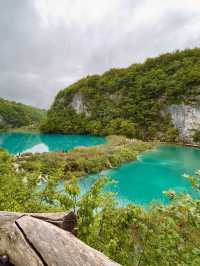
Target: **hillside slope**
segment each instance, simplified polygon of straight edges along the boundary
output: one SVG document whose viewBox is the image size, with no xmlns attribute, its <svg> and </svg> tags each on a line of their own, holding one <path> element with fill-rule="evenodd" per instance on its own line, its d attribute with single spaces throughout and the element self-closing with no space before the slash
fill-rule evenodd
<svg viewBox="0 0 200 266">
<path fill-rule="evenodd" d="M 0 129 L 19 128 L 19 127 L 28 126 L 32 124 L 39 123 L 44 118 L 46 114 L 45 110 L 38 109 L 33 107 L 12 101 L 10 101 L 0 98 Z"/>
<path fill-rule="evenodd" d="M 43 131 L 50 132 L 96 134 L 101 135 L 120 134 L 141 139 L 158 139 L 168 141 L 173 141 L 182 134 L 181 130 L 188 121 L 180 118 L 176 124 L 177 115 L 182 115 L 181 109 L 177 111 L 180 106 L 188 108 L 193 108 L 190 110 L 193 115 L 193 109 L 200 107 L 200 48 L 165 54 L 155 58 L 147 59 L 145 63 L 141 64 L 134 64 L 125 69 L 112 69 L 102 75 L 95 75 L 84 78 L 58 93 L 52 106 L 48 113 L 47 119 L 42 128 Z M 193 129 L 198 131 L 200 126 L 197 120 Z M 190 134 L 191 128 L 186 132 L 189 140 Z M 195 120 L 200 118 L 200 113 L 197 112 Z M 179 114 L 174 113 L 175 109 Z M 182 125 L 178 122 L 181 119 Z M 188 117 L 185 114 L 184 119 Z"/>
</svg>

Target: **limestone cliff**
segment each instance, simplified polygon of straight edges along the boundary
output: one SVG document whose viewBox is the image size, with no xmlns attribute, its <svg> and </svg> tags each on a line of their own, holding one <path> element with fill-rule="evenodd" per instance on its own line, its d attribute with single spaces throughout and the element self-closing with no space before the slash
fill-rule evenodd
<svg viewBox="0 0 200 266">
<path fill-rule="evenodd" d="M 81 114 L 83 113 L 87 116 L 85 117 L 89 117 L 90 115 L 90 113 L 84 101 L 84 98 L 82 94 L 80 93 L 78 93 L 74 95 L 71 103 L 71 107 L 73 108 L 76 113 L 77 114 Z"/>
<path fill-rule="evenodd" d="M 171 116 L 172 121 L 174 125 L 179 131 L 180 139 L 187 142 L 192 143 L 193 141 L 193 137 L 195 130 L 200 130 L 200 108 L 199 106 L 195 106 L 185 105 L 183 104 L 179 105 L 173 104 L 175 105 L 170 105 L 166 110 Z"/>
</svg>

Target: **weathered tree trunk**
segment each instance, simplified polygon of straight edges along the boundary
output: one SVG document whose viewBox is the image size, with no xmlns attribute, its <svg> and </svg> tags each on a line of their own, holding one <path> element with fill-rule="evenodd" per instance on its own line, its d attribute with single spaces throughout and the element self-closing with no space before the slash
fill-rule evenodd
<svg viewBox="0 0 200 266">
<path fill-rule="evenodd" d="M 110 260 L 104 255 L 88 246 L 75 237 L 74 235 L 66 230 L 73 231 L 73 224 L 74 222 L 72 213 L 68 216 L 49 214 L 21 214 L 4 212 L 0 212 L 0 256 L 7 255 L 11 263 L 17 266 L 40 266 L 44 265 L 53 266 L 115 266 L 120 265 Z"/>
</svg>

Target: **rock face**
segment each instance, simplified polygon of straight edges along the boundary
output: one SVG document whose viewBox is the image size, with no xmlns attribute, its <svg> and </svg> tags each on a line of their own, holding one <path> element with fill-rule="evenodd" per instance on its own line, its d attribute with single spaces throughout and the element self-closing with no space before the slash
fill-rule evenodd
<svg viewBox="0 0 200 266">
<path fill-rule="evenodd" d="M 77 114 L 81 114 L 83 113 L 87 116 L 85 117 L 89 117 L 90 115 L 90 113 L 86 105 L 85 105 L 83 97 L 81 93 L 78 93 L 74 95 L 72 101 L 71 105 L 73 109 L 74 109 Z"/>
<path fill-rule="evenodd" d="M 5 126 L 5 124 L 6 124 L 2 115 L 0 113 L 0 126 Z M 8 124 L 7 126 L 9 126 Z"/>
<path fill-rule="evenodd" d="M 104 255 L 88 246 L 82 242 L 69 232 L 62 229 L 54 224 L 61 219 L 55 219 L 55 217 L 45 217 L 38 215 L 25 215 L 14 213 L 0 212 L 0 255 L 1 259 L 5 254 L 9 259 L 10 263 L 16 266 L 84 266 L 117 266 L 117 263 L 113 262 Z"/>
<path fill-rule="evenodd" d="M 200 107 L 196 107 L 188 105 L 180 104 L 182 105 L 172 105 L 168 107 L 167 107 L 166 111 L 171 115 L 172 121 L 175 127 L 179 130 L 180 136 L 180 138 L 184 141 L 191 143 L 193 142 L 193 137 L 192 139 L 195 130 L 200 130 Z"/>
</svg>

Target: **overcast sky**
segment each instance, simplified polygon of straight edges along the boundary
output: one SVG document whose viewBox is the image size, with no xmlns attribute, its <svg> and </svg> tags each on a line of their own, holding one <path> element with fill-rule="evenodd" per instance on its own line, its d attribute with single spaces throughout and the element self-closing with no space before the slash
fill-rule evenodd
<svg viewBox="0 0 200 266">
<path fill-rule="evenodd" d="M 136 62 L 142 62 L 148 57 L 174 50 L 200 46 L 200 0 L 194 0 L 68 0 L 0 0 L 0 97 L 14 100 L 45 108 L 49 107 L 54 97 L 59 90 L 88 74 L 101 73 L 112 67 L 125 67 Z"/>
</svg>

